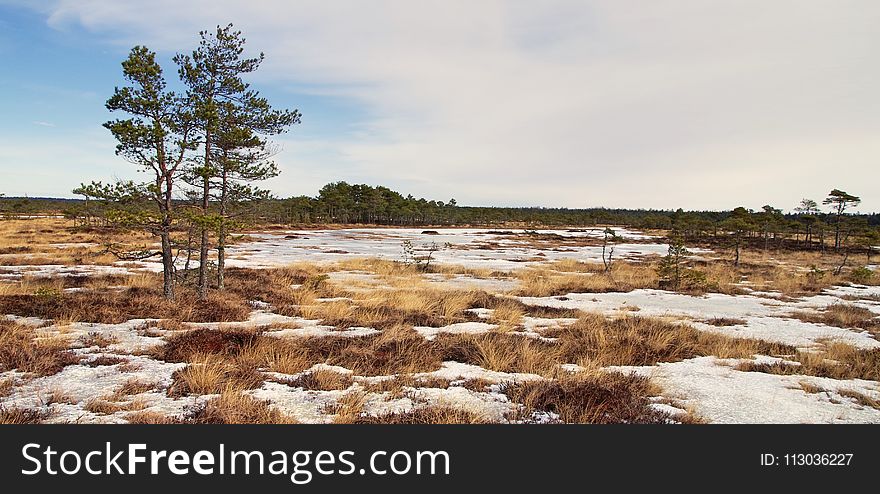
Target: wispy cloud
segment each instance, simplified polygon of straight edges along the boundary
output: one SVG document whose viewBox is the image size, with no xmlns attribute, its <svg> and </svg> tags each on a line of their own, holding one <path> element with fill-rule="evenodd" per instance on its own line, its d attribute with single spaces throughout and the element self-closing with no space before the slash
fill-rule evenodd
<svg viewBox="0 0 880 494">
<path fill-rule="evenodd" d="M 32 123 L 35 125 L 46 127 L 55 127 L 57 126 L 53 123 L 45 121 L 33 121 Z"/>
<path fill-rule="evenodd" d="M 868 198 L 864 186 L 880 179 L 878 136 L 880 132 L 880 66 L 872 62 L 880 45 L 880 3 L 871 1 L 747 0 L 737 2 L 671 1 L 435 1 L 266 1 L 260 2 L 152 0 L 148 1 L 62 0 L 39 3 L 50 25 L 60 28 L 73 23 L 122 46 L 142 42 L 158 50 L 175 51 L 191 48 L 198 30 L 232 21 L 247 34 L 251 47 L 268 53 L 258 84 L 294 85 L 358 102 L 369 118 L 353 131 L 313 144 L 288 145 L 278 158 L 286 173 L 272 183 L 279 193 L 310 193 L 299 179 L 349 178 L 394 185 L 411 192 L 438 198 L 456 197 L 462 203 L 728 208 L 743 203 L 754 208 L 768 202 L 791 208 L 803 195 L 819 198 L 834 186 L 866 195 L 863 209 L 880 209 L 880 199 Z"/>
</svg>

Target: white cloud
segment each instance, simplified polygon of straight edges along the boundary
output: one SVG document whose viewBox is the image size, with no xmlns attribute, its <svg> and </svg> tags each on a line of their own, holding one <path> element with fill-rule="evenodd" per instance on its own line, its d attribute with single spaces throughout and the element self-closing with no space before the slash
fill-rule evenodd
<svg viewBox="0 0 880 494">
<path fill-rule="evenodd" d="M 251 47 L 268 53 L 258 84 L 291 84 L 355 100 L 370 116 L 357 133 L 342 133 L 330 140 L 297 141 L 297 129 L 285 139 L 285 151 L 278 157 L 286 173 L 272 184 L 278 193 L 311 193 L 326 179 L 345 179 L 398 186 L 404 192 L 473 204 L 727 208 L 742 204 L 755 208 L 767 202 L 788 208 L 804 195 L 818 198 L 835 186 L 863 196 L 863 210 L 880 209 L 880 199 L 867 196 L 866 184 L 877 183 L 880 127 L 880 68 L 874 60 L 880 41 L 880 4 L 872 1 L 750 0 L 736 2 L 672 1 L 368 1 L 139 1 L 60 1 L 40 3 L 51 26 L 62 29 L 73 22 L 123 47 L 138 42 L 166 51 L 186 50 L 194 44 L 196 31 L 232 21 L 245 32 Z"/>
</svg>

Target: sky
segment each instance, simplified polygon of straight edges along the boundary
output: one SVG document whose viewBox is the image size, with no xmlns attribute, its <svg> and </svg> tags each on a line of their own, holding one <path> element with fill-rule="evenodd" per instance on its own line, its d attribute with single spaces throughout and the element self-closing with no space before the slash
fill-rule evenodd
<svg viewBox="0 0 880 494">
<path fill-rule="evenodd" d="M 136 43 L 155 49 L 172 86 L 177 84 L 173 55 L 194 49 L 200 31 L 231 22 L 245 34 L 249 55 L 264 51 L 267 61 L 247 80 L 277 107 L 300 109 L 303 122 L 276 139 L 281 175 L 265 184 L 278 196 L 315 195 L 322 185 L 337 180 L 387 186 L 406 194 L 469 205 L 717 209 L 777 207 L 790 211 L 804 196 L 819 201 L 834 187 L 862 197 L 861 212 L 880 211 L 880 2 L 873 0 L 576 0 L 572 1 L 286 0 L 225 1 L 0 0 L 0 194 L 67 197 L 81 181 L 146 178 L 114 153 L 115 141 L 101 123 L 116 117 L 103 106 L 115 86 L 124 85 L 120 63 Z"/>
</svg>

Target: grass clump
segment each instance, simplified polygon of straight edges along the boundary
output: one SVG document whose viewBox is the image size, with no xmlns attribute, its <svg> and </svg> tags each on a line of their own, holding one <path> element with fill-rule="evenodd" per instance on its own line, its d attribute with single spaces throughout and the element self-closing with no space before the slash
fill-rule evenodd
<svg viewBox="0 0 880 494">
<path fill-rule="evenodd" d="M 77 363 L 79 359 L 76 355 L 69 351 L 65 342 L 59 339 L 36 339 L 33 329 L 7 320 L 0 320 L 0 371 L 18 370 L 22 372 L 33 373 L 39 376 L 45 376 L 55 374 L 61 371 L 65 366 Z"/>
<path fill-rule="evenodd" d="M 49 415 L 47 410 L 30 409 L 20 408 L 7 408 L 0 406 L 0 424 L 8 425 L 21 424 L 38 424 L 43 422 Z"/>
<path fill-rule="evenodd" d="M 220 396 L 210 400 L 183 420 L 187 423 L 204 424 L 285 424 L 296 423 L 294 419 L 277 410 L 270 408 L 268 402 L 259 400 L 233 389 L 229 388 L 222 390 Z"/>
<path fill-rule="evenodd" d="M 418 408 L 406 412 L 386 414 L 377 416 L 361 416 L 353 423 L 364 424 L 488 424 L 488 420 L 481 416 L 472 412 L 446 406 L 437 405 Z"/>
<path fill-rule="evenodd" d="M 596 424 L 625 423 L 666 423 L 672 419 L 669 415 L 650 407 L 649 397 L 657 392 L 648 379 L 640 376 L 615 373 L 598 373 L 586 376 L 577 375 L 553 380 L 538 380 L 504 385 L 501 390 L 513 401 L 523 405 L 523 409 L 515 419 L 528 421 L 537 413 L 548 413 L 558 415 L 558 421 L 565 423 Z"/>
</svg>

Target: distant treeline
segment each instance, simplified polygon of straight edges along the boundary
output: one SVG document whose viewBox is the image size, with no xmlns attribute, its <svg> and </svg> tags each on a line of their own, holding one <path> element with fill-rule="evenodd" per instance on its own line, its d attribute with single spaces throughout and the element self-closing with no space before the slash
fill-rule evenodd
<svg viewBox="0 0 880 494">
<path fill-rule="evenodd" d="M 788 213 L 768 206 L 757 212 L 740 208 L 729 211 L 702 211 L 592 208 L 578 209 L 538 207 L 499 207 L 459 206 L 455 200 L 440 201 L 403 195 L 386 187 L 337 182 L 325 185 L 315 197 L 271 198 L 239 205 L 238 217 L 242 221 L 254 224 L 307 225 L 314 224 L 362 224 L 400 226 L 497 226 L 507 224 L 518 224 L 524 227 L 617 225 L 643 229 L 676 229 L 690 236 L 716 232 L 724 227 L 725 221 L 738 214 L 746 223 L 753 223 L 754 230 L 772 230 L 778 233 L 794 233 L 833 225 L 837 217 L 833 211 L 823 212 L 816 208 L 808 212 Z M 13 198 L 0 198 L 0 214 L 11 215 L 61 214 L 87 223 L 105 217 L 104 211 L 112 206 L 108 201 L 47 198 Z M 867 214 L 847 214 L 849 222 L 864 227 L 880 227 L 880 213 Z M 175 201 L 184 208 L 189 201 Z"/>
</svg>

